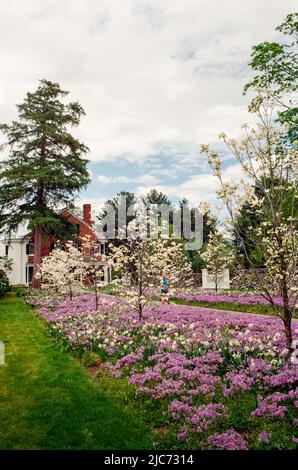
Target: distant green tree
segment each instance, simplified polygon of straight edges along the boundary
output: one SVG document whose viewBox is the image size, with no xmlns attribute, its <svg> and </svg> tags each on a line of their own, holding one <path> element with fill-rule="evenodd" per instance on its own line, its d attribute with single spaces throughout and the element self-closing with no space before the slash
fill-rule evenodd
<svg viewBox="0 0 298 470">
<path fill-rule="evenodd" d="M 125 211 L 126 215 L 127 224 L 133 220 L 135 216 L 133 210 L 136 203 L 136 195 L 132 192 L 124 191 L 120 191 L 113 199 L 109 199 L 105 202 L 103 207 L 97 217 L 99 227 L 104 233 L 107 229 L 106 217 L 111 208 L 114 210 L 115 222 L 115 236 L 119 235 L 118 234 L 119 228 L 119 210 L 123 209 Z M 122 243 L 122 239 L 109 240 L 114 244 L 118 245 Z"/>
<path fill-rule="evenodd" d="M 186 254 L 188 258 L 191 263 L 192 269 L 195 272 L 200 272 L 205 266 L 205 262 L 201 256 L 210 234 L 215 231 L 216 222 L 215 218 L 211 223 L 210 210 L 209 213 L 204 213 L 203 218 L 203 247 L 199 250 L 186 250 Z M 179 201 L 179 206 L 182 211 L 183 206 L 190 208 L 191 220 L 191 230 L 194 231 L 195 229 L 195 208 L 191 207 L 189 201 L 185 198 Z M 181 221 L 181 231 L 183 235 L 183 218 Z"/>
<path fill-rule="evenodd" d="M 41 247 L 42 237 L 50 231 L 65 233 L 66 222 L 56 213 L 58 208 L 70 204 L 79 190 L 87 186 L 90 181 L 86 158 L 81 158 L 88 152 L 88 148 L 76 138 L 70 134 L 69 128 L 78 126 L 81 118 L 85 113 L 80 104 L 76 102 L 65 104 L 61 101 L 68 93 L 60 88 L 60 84 L 42 79 L 35 93 L 27 93 L 23 103 L 17 106 L 18 112 L 18 119 L 9 124 L 1 124 L 0 129 L 5 135 L 7 139 L 1 149 L 8 148 L 8 154 L 0 163 L 0 231 L 10 235 L 22 223 L 29 221 L 29 227 L 34 233 L 35 250 L 34 261 L 33 286 L 39 286 L 40 282 L 36 276 L 41 259 Z"/>
<path fill-rule="evenodd" d="M 264 213 L 268 221 L 270 221 L 270 209 L 266 201 L 265 195 L 260 185 L 254 187 L 254 193 L 262 203 L 262 213 L 248 203 L 243 204 L 239 212 L 235 221 L 236 226 L 233 231 L 233 244 L 236 250 L 238 257 L 238 259 L 244 267 L 248 268 L 249 264 L 247 260 L 247 254 L 254 263 L 256 267 L 263 267 L 265 262 L 259 242 L 259 238 L 256 231 L 264 220 Z M 282 209 L 285 223 L 289 217 L 295 217 L 298 221 L 298 200 L 296 196 L 295 191 L 291 186 L 285 192 Z M 270 183 L 269 179 L 263 178 L 262 181 L 263 187 L 270 187 Z M 273 185 L 278 193 L 281 181 L 276 180 Z"/>
<path fill-rule="evenodd" d="M 143 202 L 147 205 L 153 204 L 160 205 L 165 205 L 169 207 L 173 206 L 170 200 L 166 194 L 155 189 L 151 189 L 146 195 L 142 197 Z"/>
</svg>

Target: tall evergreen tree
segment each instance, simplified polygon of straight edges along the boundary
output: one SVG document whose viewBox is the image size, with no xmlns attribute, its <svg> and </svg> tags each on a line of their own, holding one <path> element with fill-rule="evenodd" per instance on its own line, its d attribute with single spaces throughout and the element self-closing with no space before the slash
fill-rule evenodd
<svg viewBox="0 0 298 470">
<path fill-rule="evenodd" d="M 18 112 L 18 119 L 9 124 L 0 124 L 0 130 L 6 135 L 6 142 L 0 150 L 8 149 L 7 155 L 0 163 L 0 232 L 4 232 L 9 236 L 22 223 L 29 221 L 29 227 L 34 233 L 35 250 L 34 259 L 33 285 L 37 287 L 40 283 L 35 277 L 41 258 L 41 244 L 43 235 L 61 225 L 61 218 L 57 213 L 57 209 L 70 204 L 79 190 L 87 186 L 90 181 L 90 177 L 87 168 L 88 159 L 82 158 L 88 153 L 88 148 L 76 138 L 70 134 L 69 128 L 78 126 L 81 118 L 85 113 L 78 101 L 65 104 L 61 101 L 68 93 L 60 88 L 60 84 L 45 80 L 41 80 L 37 89 L 34 93 L 27 93 L 23 103 L 17 106 Z"/>
</svg>

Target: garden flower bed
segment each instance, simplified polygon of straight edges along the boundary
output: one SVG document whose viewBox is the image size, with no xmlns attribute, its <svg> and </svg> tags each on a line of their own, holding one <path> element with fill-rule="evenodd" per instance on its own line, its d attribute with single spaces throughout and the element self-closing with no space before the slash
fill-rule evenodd
<svg viewBox="0 0 298 470">
<path fill-rule="evenodd" d="M 99 313 L 94 311 L 94 299 L 92 295 L 81 295 L 71 300 L 62 300 L 57 307 L 49 302 L 39 308 L 39 314 L 48 322 L 52 332 L 61 340 L 64 348 L 82 353 L 91 350 L 105 360 L 110 373 L 118 377 L 126 377 L 135 391 L 135 398 L 148 404 L 179 439 L 182 447 L 205 449 L 244 449 L 295 448 L 297 438 L 294 433 L 297 426 L 298 388 L 298 368 L 287 360 L 281 321 L 276 317 L 263 317 L 255 315 L 213 311 L 209 309 L 170 305 L 158 305 L 145 312 L 143 322 L 139 321 L 136 313 L 130 311 L 129 303 L 122 299 L 110 296 L 102 296 Z M 298 325 L 294 323 L 293 336 L 298 339 Z"/>
<path fill-rule="evenodd" d="M 261 295 L 254 292 L 245 292 L 229 290 L 219 290 L 217 291 L 205 289 L 189 290 L 182 291 L 177 289 L 171 289 L 170 294 L 170 298 L 181 300 L 188 302 L 226 303 L 229 303 L 245 305 L 254 305 L 269 306 L 271 305 L 269 301 Z M 146 290 L 146 295 L 153 297 L 159 296 L 159 290 L 152 288 Z M 277 307 L 281 307 L 283 302 L 281 296 L 273 296 L 274 305 Z"/>
</svg>

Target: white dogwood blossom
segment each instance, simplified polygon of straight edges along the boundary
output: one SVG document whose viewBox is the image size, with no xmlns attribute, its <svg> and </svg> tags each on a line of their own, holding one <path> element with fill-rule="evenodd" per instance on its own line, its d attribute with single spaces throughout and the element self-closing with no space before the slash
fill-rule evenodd
<svg viewBox="0 0 298 470">
<path fill-rule="evenodd" d="M 109 264 L 112 266 L 114 271 L 120 275 L 123 284 L 127 283 L 132 290 L 131 295 L 131 300 L 139 314 L 141 320 L 144 307 L 149 300 L 145 293 L 147 289 L 154 286 L 159 285 L 162 275 L 166 275 L 169 279 L 172 286 L 177 286 L 186 279 L 190 279 L 192 274 L 191 267 L 183 251 L 183 245 L 172 240 L 159 238 L 155 240 L 145 239 L 144 234 L 144 224 L 140 224 L 142 232 L 142 237 L 124 240 L 126 241 L 119 246 L 110 246 Z M 136 227 L 134 223 L 134 231 Z"/>
<path fill-rule="evenodd" d="M 44 288 L 52 289 L 58 293 L 68 293 L 71 299 L 73 296 L 75 287 L 80 287 L 83 285 L 86 274 L 86 264 L 83 255 L 74 245 L 70 240 L 65 245 L 65 249 L 56 248 L 47 256 L 43 258 L 38 274 L 41 279 L 41 287 Z"/>
</svg>

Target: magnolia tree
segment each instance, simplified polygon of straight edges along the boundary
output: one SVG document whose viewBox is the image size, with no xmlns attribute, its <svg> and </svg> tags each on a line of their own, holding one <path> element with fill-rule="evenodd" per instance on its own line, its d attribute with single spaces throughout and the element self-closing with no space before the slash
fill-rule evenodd
<svg viewBox="0 0 298 470">
<path fill-rule="evenodd" d="M 215 288 L 216 292 L 218 289 L 219 277 L 223 269 L 228 268 L 233 264 L 235 257 L 233 249 L 226 243 L 221 233 L 217 231 L 209 234 L 208 243 L 205 250 L 201 255 L 206 264 L 208 272 L 214 277 Z"/>
<path fill-rule="evenodd" d="M 238 184 L 225 182 L 222 174 L 221 156 L 204 144 L 200 150 L 207 155 L 210 165 L 219 183 L 218 197 L 224 201 L 230 217 L 230 223 L 240 240 L 243 236 L 237 224 L 238 215 L 244 203 L 249 203 L 253 206 L 260 217 L 261 223 L 256 227 L 249 227 L 245 237 L 250 237 L 253 242 L 257 241 L 265 266 L 264 275 L 259 275 L 258 270 L 254 270 L 259 291 L 271 304 L 283 321 L 287 347 L 290 353 L 292 349 L 292 339 L 291 320 L 297 302 L 298 282 L 298 237 L 297 206 L 298 190 L 297 186 L 298 166 L 297 146 L 289 144 L 285 139 L 287 131 L 285 127 L 277 127 L 275 119 L 275 107 L 272 97 L 268 94 L 259 100 L 260 106 L 254 111 L 258 114 L 260 122 L 255 130 L 245 125 L 245 138 L 239 142 L 227 138 L 224 133 L 219 136 L 240 165 L 244 176 L 243 180 Z M 243 243 L 244 252 L 252 269 L 257 267 L 245 248 L 247 244 Z M 275 303 L 274 294 L 282 297 L 282 311 Z M 257 198 L 254 190 L 255 186 L 259 189 Z"/>
<path fill-rule="evenodd" d="M 49 256 L 44 257 L 38 272 L 38 275 L 41 280 L 41 287 L 53 289 L 55 292 L 60 293 L 68 292 L 70 299 L 74 298 L 73 297 L 75 287 L 80 287 L 83 285 L 86 275 L 86 264 L 82 253 L 70 241 L 65 244 L 65 250 L 56 247 L 50 254 Z"/>
<path fill-rule="evenodd" d="M 132 291 L 132 301 L 139 315 L 140 321 L 145 306 L 149 301 L 146 291 L 148 288 L 153 287 L 160 283 L 162 274 L 164 274 L 170 279 L 171 285 L 175 286 L 187 279 L 190 279 L 192 274 L 191 268 L 184 254 L 182 245 L 171 240 L 167 239 L 159 239 L 155 240 L 145 239 L 128 239 L 120 246 L 110 246 L 109 262 L 115 271 L 120 273 L 122 282 L 128 281 Z"/>
</svg>

